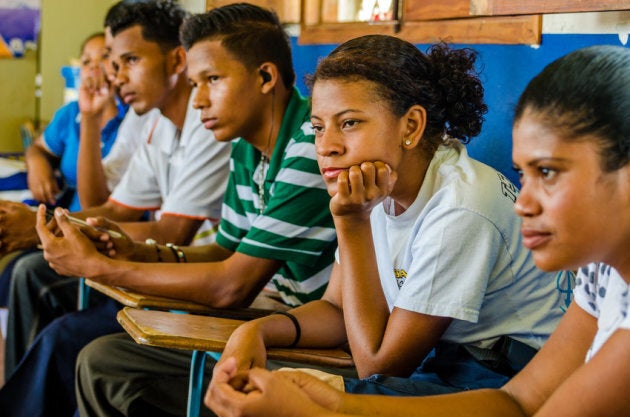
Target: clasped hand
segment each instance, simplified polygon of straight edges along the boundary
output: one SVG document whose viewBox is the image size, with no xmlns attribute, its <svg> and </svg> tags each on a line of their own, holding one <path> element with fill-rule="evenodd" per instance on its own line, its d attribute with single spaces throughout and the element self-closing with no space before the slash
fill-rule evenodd
<svg viewBox="0 0 630 417">
<path fill-rule="evenodd" d="M 209 407 L 220 417 L 241 417 L 248 416 L 257 417 L 272 416 L 276 417 L 291 416 L 324 416 L 341 407 L 343 393 L 314 377 L 302 372 L 269 371 L 263 368 L 254 368 L 246 372 L 238 372 L 236 358 L 230 357 L 215 366 L 212 382 L 205 396 L 205 404 Z"/>
</svg>

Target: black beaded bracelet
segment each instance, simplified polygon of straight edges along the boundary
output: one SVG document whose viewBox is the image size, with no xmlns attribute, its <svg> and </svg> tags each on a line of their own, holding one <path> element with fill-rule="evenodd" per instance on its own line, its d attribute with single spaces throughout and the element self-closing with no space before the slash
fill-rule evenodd
<svg viewBox="0 0 630 417">
<path fill-rule="evenodd" d="M 183 250 L 178 246 L 171 243 L 167 243 L 166 245 L 173 253 L 178 263 L 186 263 L 187 259 Z"/>
<path fill-rule="evenodd" d="M 168 243 L 166 243 L 166 247 L 167 247 L 172 251 L 175 261 L 179 263 L 181 262 L 179 258 L 176 250 L 172 244 Z"/>
<path fill-rule="evenodd" d="M 295 328 L 296 334 L 295 338 L 292 343 L 288 346 L 286 347 L 291 348 L 292 348 L 296 347 L 300 340 L 301 336 L 301 328 L 299 323 L 296 317 L 290 313 L 289 313 L 285 311 L 277 311 L 272 314 L 276 314 L 283 315 L 289 318 L 293 323 Z"/>
<path fill-rule="evenodd" d="M 155 247 L 158 262 L 162 262 L 163 260 L 161 256 L 161 251 L 159 246 L 155 240 L 153 239 L 146 239 L 145 243 L 148 245 L 151 245 Z"/>
</svg>

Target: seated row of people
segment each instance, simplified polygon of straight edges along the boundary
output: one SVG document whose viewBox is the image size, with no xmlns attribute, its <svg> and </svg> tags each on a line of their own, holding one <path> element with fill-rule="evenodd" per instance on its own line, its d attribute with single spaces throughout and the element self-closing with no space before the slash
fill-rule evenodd
<svg viewBox="0 0 630 417">
<path fill-rule="evenodd" d="M 125 58 L 114 62 L 117 70 L 112 82 L 123 102 L 131 107 L 134 113 L 147 118 L 142 128 L 129 130 L 130 135 L 141 136 L 141 144 L 135 152 L 123 178 L 105 204 L 72 213 L 75 217 L 102 216 L 123 222 L 119 224 L 130 238 L 182 245 L 190 243 L 201 225 L 208 224 L 207 231 L 214 232 L 220 216 L 223 194 L 228 181 L 230 144 L 214 140 L 213 134 L 202 126 L 199 111 L 193 108 L 193 90 L 187 80 L 185 54 L 178 45 L 179 26 L 186 13 L 179 7 L 169 7 L 163 19 L 170 25 L 143 24 L 154 29 L 146 35 L 151 39 L 140 45 L 133 43 L 144 38 L 136 28 L 132 37 L 120 38 L 118 45 L 113 45 L 113 27 L 123 24 L 129 4 L 121 3 L 112 7 L 105 19 L 106 46 Z M 88 333 L 56 332 L 53 325 L 48 333 L 62 338 L 63 349 L 51 348 L 51 339 L 37 335 L 57 317 L 76 310 L 78 280 L 73 277 L 62 277 L 51 269 L 40 251 L 17 262 L 11 281 L 8 331 L 6 343 L 6 383 L 0 394 L 1 408 L 14 407 L 16 415 L 28 415 L 29 410 L 22 401 L 13 401 L 38 391 L 55 390 L 74 377 L 74 361 L 79 349 L 90 340 L 102 334 L 121 330 L 114 318 L 119 306 L 108 298 L 91 296 L 95 315 L 105 315 L 109 320 L 89 320 Z M 28 217 L 15 227 L 28 230 L 38 240 L 34 228 L 36 215 L 27 210 Z M 160 209 L 160 217 L 152 221 L 141 221 L 144 213 Z M 41 395 L 54 411 L 64 402 Z M 78 334 L 75 348 L 70 347 L 71 335 Z M 59 368 L 53 370 L 46 365 L 59 362 Z M 42 378 L 33 378 L 32 372 L 43 372 Z M 73 399 L 73 389 L 71 384 L 68 389 Z M 27 403 L 37 408 L 36 401 Z"/>
<path fill-rule="evenodd" d="M 78 101 L 72 101 L 56 111 L 50 123 L 25 151 L 26 180 L 32 199 L 23 200 L 25 204 L 44 203 L 50 207 L 65 207 L 72 211 L 78 211 L 81 207 L 88 208 L 104 203 L 112 190 L 118 183 L 127 167 L 133 151 L 138 147 L 140 136 L 135 133 L 142 125 L 145 116 L 138 116 L 116 97 L 115 90 L 105 76 L 111 72 L 105 44 L 106 34 L 99 32 L 86 37 L 81 47 L 79 76 L 81 80 Z M 38 241 L 32 228 L 34 216 L 22 202 L 1 201 L 0 206 L 0 252 L 4 266 L 0 278 L 0 308 L 7 307 L 10 288 L 10 279 L 14 264 L 23 256 L 27 255 Z M 31 227 L 25 227 L 29 222 Z"/>
<path fill-rule="evenodd" d="M 180 286 L 194 296 L 214 297 L 216 305 L 248 304 L 274 274 L 288 304 L 295 305 L 305 300 L 320 297 L 325 287 L 336 244 L 334 228 L 327 207 L 326 191 L 317 167 L 311 135 L 303 128 L 309 121 L 308 102 L 298 94 L 293 85 L 295 77 L 290 60 L 290 49 L 286 48 L 282 57 L 289 60 L 289 67 L 268 69 L 273 80 L 266 82 L 267 76 L 256 71 L 256 76 L 241 79 L 260 90 L 258 102 L 251 102 L 251 94 L 232 95 L 234 102 L 212 107 L 215 119 L 221 120 L 214 130 L 216 138 L 208 132 L 202 144 L 188 143 L 189 154 L 199 161 L 185 160 L 182 166 L 193 171 L 201 165 L 203 169 L 217 171 L 220 167 L 208 160 L 207 147 L 220 145 L 229 148 L 231 138 L 242 137 L 234 151 L 231 196 L 226 195 L 225 212 L 235 213 L 224 245 L 185 249 L 186 260 L 226 260 L 215 264 L 214 275 L 223 272 L 224 291 L 201 291 Z M 123 99 L 127 97 L 136 111 L 141 111 L 149 99 L 172 100 L 173 94 L 155 92 L 155 87 L 170 83 L 157 79 L 172 66 L 172 58 L 183 59 L 187 58 L 179 42 L 178 29 L 185 15 L 180 7 L 173 2 L 150 2 L 146 4 L 128 5 L 109 23 L 112 35 L 112 58 L 118 69 L 117 78 Z M 121 331 L 114 318 L 117 307 L 105 306 L 66 316 L 45 328 L 0 393 L 2 404 L 10 404 L 15 397 L 24 397 L 25 381 L 41 381 L 40 392 L 64 387 L 67 392 L 64 396 L 40 396 L 43 403 L 29 402 L 28 407 L 58 410 L 61 406 L 59 397 L 69 398 L 70 409 L 74 408 L 74 388 L 62 382 L 73 378 L 76 353 L 88 341 L 106 332 Z M 189 102 L 200 110 L 171 114 L 194 121 L 200 127 L 204 110 L 209 107 L 207 83 L 191 89 L 185 76 L 183 61 L 178 61 L 178 85 L 186 86 L 190 95 Z M 188 180 L 170 187 L 180 194 L 179 201 L 190 199 L 207 210 L 206 195 L 223 194 L 227 187 L 202 180 L 203 184 Z M 14 275 L 14 289 L 24 282 L 24 297 L 16 296 L 14 305 L 20 305 L 20 298 L 33 300 L 29 291 L 42 274 L 23 262 Z M 163 242 L 142 245 L 144 250 L 134 254 L 154 261 L 174 262 L 175 247 L 166 247 Z M 230 248 L 235 237 L 248 242 L 249 251 L 232 255 Z M 33 304 L 40 310 L 48 311 L 50 316 L 58 314 L 59 309 L 34 300 Z M 285 32 L 275 30 L 273 42 L 288 45 Z M 261 215 L 261 188 L 264 209 L 274 223 L 268 226 Z M 58 277 L 51 277 L 49 286 L 56 294 Z M 17 404 L 15 412 L 28 414 L 27 406 Z M 63 372 L 43 365 L 51 363 L 62 364 Z M 270 248 L 268 235 L 277 235 L 277 243 Z M 45 370 L 41 378 L 32 378 L 33 370 Z M 151 143 L 157 151 L 163 151 L 166 146 L 155 146 L 155 138 Z M 75 302 L 61 299 L 69 310 Z M 244 8 L 246 12 L 256 15 L 258 9 Z M 36 293 L 48 295 L 39 284 Z M 286 86 L 275 81 L 282 78 L 288 79 Z M 149 169 L 158 163 L 138 165 Z M 127 242 L 138 238 L 129 232 Z M 136 173 L 132 178 L 143 179 L 145 175 Z M 242 193 L 245 186 L 250 188 L 249 195 Z M 94 270 L 90 266 L 91 274 L 74 274 L 92 277 Z M 250 295 L 244 292 L 246 284 L 250 286 Z M 241 102 L 250 104 L 246 113 Z M 83 265 L 91 264 L 87 258 L 82 258 Z M 235 286 L 232 295 L 227 283 Z M 251 146 L 253 141 L 263 152 Z M 305 200 L 312 202 L 305 208 L 303 204 Z M 51 348 L 57 342 L 62 349 Z M 271 160 L 272 151 L 279 155 Z M 32 385 L 25 389 L 32 393 Z M 125 79 L 134 79 L 135 85 Z M 207 194 L 195 198 L 197 193 Z M 81 258 L 76 252 L 72 257 Z M 248 268 L 252 273 L 243 273 Z"/>
<path fill-rule="evenodd" d="M 542 270 L 578 269 L 574 300 L 547 343 L 525 368 L 499 389 L 479 389 L 456 394 L 401 398 L 346 394 L 307 374 L 299 372 L 270 372 L 258 367 L 243 374 L 240 350 L 234 350 L 217 365 L 205 402 L 219 416 L 411 416 L 450 416 L 459 415 L 492 416 L 621 416 L 630 413 L 630 402 L 626 390 L 630 378 L 626 364 L 630 356 L 630 313 L 630 267 L 628 253 L 630 245 L 630 130 L 627 122 L 630 94 L 626 86 L 630 79 L 630 49 L 616 46 L 594 46 L 575 51 L 553 62 L 530 82 L 517 104 L 513 134 L 513 158 L 523 186 L 514 207 L 521 219 L 524 244 L 533 252 L 535 262 Z M 265 341 L 280 335 L 282 331 L 260 323 Z"/>
<path fill-rule="evenodd" d="M 557 326 L 565 306 L 557 284 L 571 278 L 560 269 L 575 268 L 575 264 L 537 262 L 549 273 L 537 268 L 520 235 L 521 222 L 511 208 L 519 191 L 500 173 L 468 157 L 464 144 L 479 133 L 486 109 L 472 51 L 437 45 L 424 54 L 407 42 L 388 36 L 366 36 L 344 43 L 320 63 L 311 80 L 311 104 L 297 93 L 288 37 L 272 12 L 247 4 L 225 6 L 186 19 L 182 8 L 169 0 L 120 5 L 110 23 L 111 53 L 121 97 L 140 114 L 155 106 L 163 115 L 146 131 L 148 150 L 163 151 L 164 147 L 151 147 L 161 122 L 171 123 L 162 135 L 177 147 L 185 146 L 184 133 L 195 123 L 213 132 L 202 139 L 211 144 L 232 144 L 228 185 L 210 192 L 224 194 L 216 243 L 197 247 L 144 243 L 134 224 L 120 226 L 103 218 L 89 218 L 90 225 L 117 230 L 123 238 L 73 226 L 59 209 L 53 222 L 61 231 L 54 235 L 41 206 L 36 225 L 46 262 L 59 273 L 222 308 L 249 305 L 265 286 L 272 287 L 292 311 L 241 325 L 229 341 L 207 398 L 214 411 L 227 415 L 247 407 L 257 394 L 234 391 L 238 374 L 265 365 L 266 346 L 336 347 L 348 343 L 356 365 L 356 376 L 344 378 L 346 392 L 420 396 L 481 388 L 500 388 L 527 364 Z M 78 402 L 80 415 L 182 415 L 185 409 L 190 353 L 138 346 L 124 333 L 93 339 L 117 331 L 114 303 L 102 300 L 97 307 L 60 317 L 41 332 L 0 394 L 0 408 L 15 406 L 34 380 L 41 381 L 39 400 L 20 405 L 13 415 L 32 415 L 61 407 L 70 416 Z M 41 306 L 41 272 L 25 265 L 23 277 L 13 276 L 17 294 L 18 282 L 29 282 L 20 302 Z M 134 157 L 126 182 L 144 181 L 151 159 Z M 264 375 L 260 377 L 297 392 L 303 379 Z M 206 153 L 200 143 L 184 170 L 193 168 Z M 311 396 L 313 410 L 320 412 L 323 400 L 308 391 L 299 397 Z M 527 234 L 524 241 L 533 249 L 543 245 L 539 241 Z M 72 303 L 60 297 L 56 301 L 70 312 Z M 267 392 L 252 370 L 252 384 Z M 187 198 L 198 189 L 185 182 Z M 260 413 L 276 413 L 269 402 Z M 152 197 L 147 186 L 137 199 Z M 171 170 L 172 160 L 168 157 L 161 169 Z M 75 400 L 73 381 L 75 359 L 77 368 Z M 89 209 L 83 215 L 108 214 Z M 50 302 L 49 317 L 58 315 Z M 206 381 L 215 363 L 209 363 Z"/>
<path fill-rule="evenodd" d="M 25 160 L 27 167 L 27 182 L 34 199 L 52 206 L 59 205 L 73 211 L 79 211 L 81 206 L 80 197 L 84 196 L 83 206 L 88 207 L 92 206 L 88 192 L 77 193 L 77 188 L 82 186 L 86 189 L 100 189 L 107 181 L 99 181 L 100 174 L 95 172 L 96 168 L 102 167 L 101 159 L 107 157 L 115 142 L 120 125 L 128 108 L 117 100 L 111 88 L 103 83 L 103 64 L 106 60 L 105 35 L 101 32 L 89 36 L 83 43 L 81 48 L 79 76 L 81 80 L 79 101 L 72 101 L 56 111 L 51 121 L 43 132 L 25 151 Z M 78 156 L 83 151 L 90 151 L 93 147 L 97 148 L 99 158 L 91 168 Z M 84 121 L 93 124 L 96 135 L 81 135 L 82 128 L 85 129 Z M 57 167 L 61 175 L 66 196 L 59 196 L 62 192 L 55 172 Z M 91 100 L 87 100 L 88 96 L 98 97 L 98 106 L 86 108 Z M 96 204 L 104 202 L 101 198 Z"/>
</svg>

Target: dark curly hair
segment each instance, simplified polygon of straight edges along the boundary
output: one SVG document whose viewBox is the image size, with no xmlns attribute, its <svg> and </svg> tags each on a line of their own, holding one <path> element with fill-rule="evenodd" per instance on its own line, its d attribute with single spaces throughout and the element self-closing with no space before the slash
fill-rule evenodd
<svg viewBox="0 0 630 417">
<path fill-rule="evenodd" d="M 180 45 L 179 36 L 179 28 L 188 14 L 177 1 L 171 0 L 154 0 L 152 1 L 136 1 L 138 2 L 124 1 L 119 3 L 112 7 L 108 13 L 105 20 L 106 26 L 110 27 L 112 35 L 115 36 L 122 31 L 136 25 L 141 26 L 144 40 L 157 43 L 164 52 Z"/>
<path fill-rule="evenodd" d="M 247 3 L 237 3 L 213 9 L 206 13 L 191 16 L 184 23 L 181 29 L 180 38 L 184 47 L 187 51 L 197 42 L 201 40 L 221 40 L 221 45 L 248 68 L 253 69 L 265 62 L 272 62 L 277 66 L 286 88 L 291 88 L 295 81 L 295 73 L 293 67 L 289 37 L 283 28 L 276 14 L 272 11 Z"/>
<path fill-rule="evenodd" d="M 557 133 L 565 140 L 582 140 L 594 137 L 599 142 L 602 159 L 602 170 L 609 172 L 619 169 L 630 162 L 630 49 L 617 46 L 605 46 L 601 45 L 584 48 L 571 53 L 551 63 L 529 83 L 519 100 L 515 113 L 515 124 L 519 121 L 525 112 L 529 111 L 548 128 Z"/>
<path fill-rule="evenodd" d="M 320 61 L 314 74 L 306 78 L 310 88 L 319 80 L 336 79 L 363 79 L 373 82 L 377 85 L 376 95 L 388 102 L 394 114 L 401 116 L 412 106 L 418 104 L 425 108 L 427 113 L 427 124 L 425 136 L 434 148 L 442 142 L 445 134 L 466 144 L 480 132 L 487 108 L 483 100 L 483 87 L 474 68 L 477 53 L 470 49 L 452 49 L 444 43 L 433 45 L 425 55 L 409 42 L 388 35 L 370 35 L 352 39 L 339 46 L 327 57 Z"/>
</svg>

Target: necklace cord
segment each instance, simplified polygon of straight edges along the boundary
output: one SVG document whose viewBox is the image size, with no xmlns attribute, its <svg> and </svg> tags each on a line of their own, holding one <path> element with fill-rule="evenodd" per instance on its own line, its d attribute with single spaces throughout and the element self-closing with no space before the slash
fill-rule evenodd
<svg viewBox="0 0 630 417">
<path fill-rule="evenodd" d="M 271 155 L 267 156 L 270 150 L 270 143 L 273 132 L 275 125 L 275 88 L 272 92 L 271 117 L 271 124 L 270 128 L 266 147 L 265 152 L 261 152 L 260 167 L 259 176 L 257 185 L 258 187 L 259 213 L 262 214 L 265 208 L 264 191 L 264 184 L 267 172 L 267 168 L 270 160 Z"/>
</svg>

